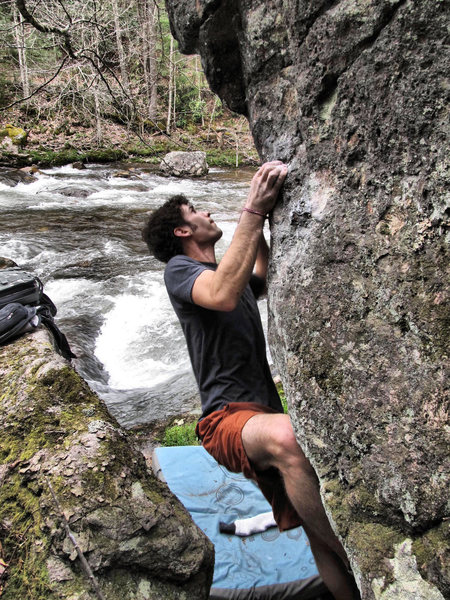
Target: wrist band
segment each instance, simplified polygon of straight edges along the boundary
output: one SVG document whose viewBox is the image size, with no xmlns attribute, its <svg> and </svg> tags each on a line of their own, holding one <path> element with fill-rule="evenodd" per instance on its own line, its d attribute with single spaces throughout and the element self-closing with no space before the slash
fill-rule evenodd
<svg viewBox="0 0 450 600">
<path fill-rule="evenodd" d="M 245 207 L 241 210 L 244 212 L 244 211 L 261 216 L 264 219 L 268 218 L 268 215 L 258 211 Z"/>
</svg>

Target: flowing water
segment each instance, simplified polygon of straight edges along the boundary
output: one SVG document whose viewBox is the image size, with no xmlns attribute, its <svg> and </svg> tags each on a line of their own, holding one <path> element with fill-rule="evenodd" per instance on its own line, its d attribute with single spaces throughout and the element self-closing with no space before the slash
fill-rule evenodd
<svg viewBox="0 0 450 600">
<path fill-rule="evenodd" d="M 131 427 L 198 409 L 199 399 L 182 333 L 167 296 L 163 281 L 163 265 L 149 256 L 140 232 L 148 214 L 173 194 L 184 193 L 199 208 L 209 210 L 225 234 L 216 246 L 219 259 L 231 240 L 240 208 L 246 196 L 253 171 L 244 169 L 237 171 L 212 169 L 206 178 L 198 179 L 163 178 L 147 168 L 138 169 L 132 179 L 114 176 L 124 165 L 93 165 L 82 171 L 69 166 L 43 170 L 34 182 L 10 188 L 0 182 L 0 256 L 10 258 L 42 279 L 45 291 L 58 307 L 57 322 L 78 358 L 73 361 L 75 368 L 106 403 L 110 411 L 124 427 Z M 266 307 L 261 303 L 264 321 Z"/>
</svg>

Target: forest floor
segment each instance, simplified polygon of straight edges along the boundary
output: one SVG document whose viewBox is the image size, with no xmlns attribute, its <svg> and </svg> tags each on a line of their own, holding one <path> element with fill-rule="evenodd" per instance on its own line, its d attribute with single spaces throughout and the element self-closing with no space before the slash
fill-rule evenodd
<svg viewBox="0 0 450 600">
<path fill-rule="evenodd" d="M 168 135 L 162 128 L 144 129 L 138 131 L 111 121 L 103 121 L 100 142 L 96 127 L 87 125 L 82 118 L 55 117 L 50 120 L 42 119 L 30 119 L 27 124 L 21 111 L 11 111 L 1 116 L 0 131 L 9 124 L 24 129 L 27 134 L 26 144 L 21 147 L 0 148 L 0 166 L 19 167 L 35 165 L 43 167 L 62 165 L 80 161 L 84 163 L 121 161 L 158 164 L 166 153 L 172 151 L 205 151 L 209 166 L 234 167 L 259 164 L 259 160 L 247 122 L 244 117 L 235 117 L 229 114 L 211 123 L 190 124 L 183 128 L 177 128 Z"/>
</svg>

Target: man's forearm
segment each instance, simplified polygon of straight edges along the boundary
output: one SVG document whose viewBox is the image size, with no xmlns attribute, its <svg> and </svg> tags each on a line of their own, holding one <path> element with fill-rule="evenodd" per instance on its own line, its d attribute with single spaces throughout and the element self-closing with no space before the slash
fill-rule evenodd
<svg viewBox="0 0 450 600">
<path fill-rule="evenodd" d="M 221 298 L 223 303 L 227 305 L 227 310 L 232 310 L 237 304 L 241 295 L 251 276 L 260 245 L 264 220 L 261 216 L 243 211 L 231 243 L 214 274 L 211 289 L 211 293 L 213 297 Z"/>
</svg>

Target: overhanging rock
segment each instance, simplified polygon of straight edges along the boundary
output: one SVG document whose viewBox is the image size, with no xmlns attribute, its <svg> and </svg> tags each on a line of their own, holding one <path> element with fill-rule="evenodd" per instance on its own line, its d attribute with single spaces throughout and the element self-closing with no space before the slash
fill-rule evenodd
<svg viewBox="0 0 450 600">
<path fill-rule="evenodd" d="M 323 497 L 332 523 L 346 547 L 364 599 L 404 598 L 402 588 L 413 569 L 418 582 L 415 598 L 450 597 L 448 495 L 448 386 L 445 369 L 448 359 L 448 253 L 444 235 L 448 220 L 448 75 L 450 68 L 446 38 L 448 2 L 393 0 L 373 2 L 313 0 L 167 1 L 173 31 L 185 52 L 199 52 L 211 87 L 235 110 L 247 115 L 258 151 L 264 160 L 279 159 L 289 163 L 289 175 L 271 221 L 272 242 L 269 302 L 269 325 L 272 353 L 284 383 L 297 436 L 320 476 Z M 395 568 L 405 559 L 409 569 Z"/>
</svg>

